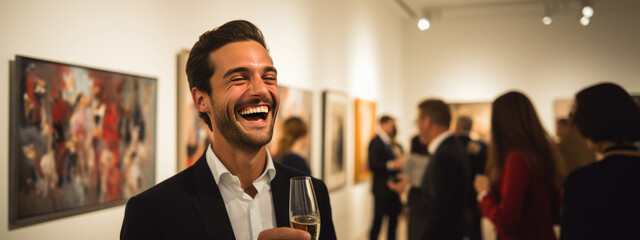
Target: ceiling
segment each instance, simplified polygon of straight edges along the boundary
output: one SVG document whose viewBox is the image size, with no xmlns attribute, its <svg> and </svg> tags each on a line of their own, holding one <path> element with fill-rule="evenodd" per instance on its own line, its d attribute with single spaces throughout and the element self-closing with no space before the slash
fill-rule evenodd
<svg viewBox="0 0 640 240">
<path fill-rule="evenodd" d="M 477 6 L 489 5 L 504 4 L 518 4 L 542 2 L 553 2 L 551 1 L 559 2 L 568 0 L 401 0 L 408 4 L 408 5 L 420 8 L 445 7 L 454 7 Z"/>
<path fill-rule="evenodd" d="M 413 18 L 431 9 L 437 9 L 441 10 L 446 9 L 473 8 L 495 6 L 522 5 L 529 4 L 554 3 L 566 3 L 584 1 L 596 1 L 594 0 L 393 0 L 409 15 Z"/>
</svg>

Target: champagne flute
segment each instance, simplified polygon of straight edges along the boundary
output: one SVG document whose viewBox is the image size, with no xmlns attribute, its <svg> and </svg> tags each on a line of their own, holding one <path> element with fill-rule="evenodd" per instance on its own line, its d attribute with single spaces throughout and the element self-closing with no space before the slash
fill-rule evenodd
<svg viewBox="0 0 640 240">
<path fill-rule="evenodd" d="M 318 240 L 320 229 L 320 215 L 314 190 L 310 176 L 300 176 L 298 177 L 294 177 L 290 179 L 290 190 L 289 215 L 292 228 L 303 230 L 309 232 L 312 240 Z"/>
</svg>

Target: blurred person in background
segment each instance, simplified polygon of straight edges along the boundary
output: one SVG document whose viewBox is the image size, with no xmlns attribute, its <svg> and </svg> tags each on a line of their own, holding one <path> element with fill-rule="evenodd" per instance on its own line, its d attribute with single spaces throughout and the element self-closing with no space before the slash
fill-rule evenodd
<svg viewBox="0 0 640 240">
<path fill-rule="evenodd" d="M 284 121 L 282 135 L 279 141 L 277 155 L 275 160 L 283 165 L 291 167 L 304 173 L 310 176 L 311 174 L 311 170 L 304 157 L 303 157 L 308 147 L 309 142 L 307 125 L 300 117 L 291 117 Z"/>
<path fill-rule="evenodd" d="M 448 105 L 440 100 L 431 99 L 421 102 L 418 107 L 419 115 L 417 122 L 420 134 L 421 142 L 428 144 L 428 150 L 430 157 L 420 187 L 420 218 L 416 220 L 418 234 L 413 235 L 411 239 L 463 239 L 470 227 L 472 214 L 472 204 L 475 204 L 470 173 L 470 164 L 464 147 L 449 129 L 451 118 L 451 113 Z"/>
<path fill-rule="evenodd" d="M 387 239 L 392 240 L 396 238 L 396 233 L 398 216 L 401 211 L 402 207 L 401 201 L 398 193 L 389 188 L 387 184 L 387 180 L 397 181 L 396 176 L 402 168 L 406 158 L 403 154 L 401 146 L 395 142 L 395 138 L 397 131 L 395 124 L 395 120 L 389 116 L 385 115 L 380 118 L 380 127 L 378 133 L 370 142 L 368 148 L 368 163 L 369 167 L 373 173 L 373 178 L 372 191 L 374 195 L 374 218 L 369 236 L 371 240 L 377 240 L 381 228 L 383 216 L 388 216 L 388 222 Z"/>
<path fill-rule="evenodd" d="M 640 185 L 640 178 L 637 173 L 640 168 L 640 153 L 634 143 L 640 140 L 640 108 L 625 90 L 619 86 L 611 83 L 602 83 L 587 88 L 576 94 L 573 117 L 574 121 L 580 132 L 588 140 L 590 148 L 603 155 L 602 160 L 578 169 L 571 173 L 566 180 L 561 232 L 561 239 L 630 239 L 638 237 L 637 227 L 640 226 L 640 195 L 637 191 Z"/>
<path fill-rule="evenodd" d="M 479 207 L 482 214 L 491 220 L 497 229 L 499 239 L 557 239 L 553 230 L 553 224 L 559 221 L 561 197 L 560 190 L 563 182 L 563 162 L 558 152 L 540 123 L 538 116 L 530 100 L 522 93 L 511 91 L 497 98 L 492 104 L 491 139 L 487 169 L 488 177 L 483 175 L 477 175 L 474 184 L 478 195 Z"/>
<path fill-rule="evenodd" d="M 468 116 L 459 116 L 456 121 L 455 132 L 456 137 L 460 140 L 465 148 L 467 154 L 470 162 L 470 173 L 472 177 L 478 174 L 484 174 L 485 167 L 487 159 L 487 151 L 488 147 L 487 144 L 479 140 L 475 140 L 471 139 L 470 135 L 473 124 L 473 120 Z M 473 212 L 471 225 L 469 231 L 469 240 L 481 240 L 481 221 L 482 215 L 475 203 L 472 208 Z M 474 196 L 478 193 L 474 192 Z"/>
</svg>

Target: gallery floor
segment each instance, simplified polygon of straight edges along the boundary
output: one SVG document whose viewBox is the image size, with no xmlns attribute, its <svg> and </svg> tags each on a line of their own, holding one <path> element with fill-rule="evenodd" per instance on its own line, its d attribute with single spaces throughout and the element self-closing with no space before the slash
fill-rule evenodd
<svg viewBox="0 0 640 240">
<path fill-rule="evenodd" d="M 482 223 L 482 236 L 484 240 L 493 240 L 497 238 L 493 224 L 487 218 L 483 218 Z M 397 234 L 397 240 L 407 240 L 407 222 L 405 217 L 401 215 L 399 218 Z M 378 239 L 381 240 L 386 240 L 386 228 L 387 230 L 386 223 L 387 225 L 386 218 L 383 222 L 382 229 Z M 368 231 L 367 233 L 353 240 L 369 240 Z"/>
</svg>

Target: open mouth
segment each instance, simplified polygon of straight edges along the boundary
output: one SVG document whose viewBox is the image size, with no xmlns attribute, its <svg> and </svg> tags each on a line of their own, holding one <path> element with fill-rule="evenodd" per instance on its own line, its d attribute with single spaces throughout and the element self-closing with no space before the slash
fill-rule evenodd
<svg viewBox="0 0 640 240">
<path fill-rule="evenodd" d="M 269 111 L 269 107 L 267 106 L 251 106 L 253 107 L 248 107 L 244 108 L 239 111 L 239 115 L 246 120 L 255 122 L 256 121 L 265 121 L 268 116 Z"/>
</svg>

